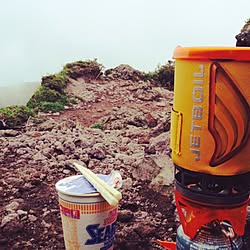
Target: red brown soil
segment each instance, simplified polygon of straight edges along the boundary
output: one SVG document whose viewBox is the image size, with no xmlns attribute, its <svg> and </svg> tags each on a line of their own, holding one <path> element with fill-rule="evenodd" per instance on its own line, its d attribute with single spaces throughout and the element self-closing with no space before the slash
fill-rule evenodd
<svg viewBox="0 0 250 250">
<path fill-rule="evenodd" d="M 33 164 L 27 164 L 27 159 L 22 157 L 21 149 L 26 142 L 22 141 L 21 147 L 15 146 L 14 140 L 0 137 L 0 145 L 7 145 L 6 149 L 1 146 L 2 155 L 0 161 L 0 171 L 1 175 L 0 186 L 0 218 L 3 224 L 2 218 L 9 219 L 9 223 L 0 226 L 0 250 L 19 249 L 64 249 L 63 235 L 58 204 L 57 194 L 54 187 L 56 181 L 76 172 L 71 166 L 62 165 L 43 164 L 42 160 L 33 161 Z M 153 129 L 155 125 L 155 114 L 166 113 L 170 110 L 173 97 L 173 92 L 155 87 L 151 88 L 148 84 L 129 81 L 94 81 L 88 82 L 78 78 L 78 82 L 73 80 L 67 90 L 82 99 L 77 104 L 60 114 L 44 116 L 59 121 L 73 121 L 83 127 L 89 127 L 112 116 L 114 112 L 121 108 L 142 110 L 146 115 L 148 125 L 152 124 Z M 149 186 L 149 180 L 137 180 L 123 195 L 119 208 L 121 212 L 118 219 L 117 232 L 115 244 L 115 250 L 131 250 L 136 249 L 140 250 L 163 249 L 155 241 L 156 239 L 175 240 L 177 225 L 175 207 L 173 200 L 173 186 L 169 187 L 167 196 L 153 190 Z M 31 141 L 43 137 L 43 130 L 29 132 Z M 57 157 L 64 157 L 59 152 L 55 150 Z M 27 146 L 36 148 L 36 145 L 30 145 L 28 140 Z M 91 159 L 95 164 L 99 164 L 96 159 Z M 246 229 L 249 233 L 249 224 Z M 141 88 L 142 84 L 146 85 Z"/>
</svg>

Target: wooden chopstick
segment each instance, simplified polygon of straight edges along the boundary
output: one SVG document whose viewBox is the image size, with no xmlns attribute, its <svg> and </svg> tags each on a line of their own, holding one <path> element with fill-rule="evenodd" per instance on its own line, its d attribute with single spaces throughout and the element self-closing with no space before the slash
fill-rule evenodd
<svg viewBox="0 0 250 250">
<path fill-rule="evenodd" d="M 110 205 L 115 206 L 117 205 L 119 201 L 122 197 L 121 192 L 110 186 L 105 182 L 101 179 L 94 173 L 90 170 L 83 166 L 75 162 L 74 161 L 74 165 L 82 174 L 96 189 Z"/>
</svg>

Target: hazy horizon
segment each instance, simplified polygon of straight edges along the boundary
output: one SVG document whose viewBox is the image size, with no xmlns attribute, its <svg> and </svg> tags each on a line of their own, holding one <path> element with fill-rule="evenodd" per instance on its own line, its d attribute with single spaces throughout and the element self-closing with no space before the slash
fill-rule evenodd
<svg viewBox="0 0 250 250">
<path fill-rule="evenodd" d="M 1 2 L 0 17 L 1 38 L 0 43 L 0 86 L 19 84 L 26 82 L 40 81 L 42 76 L 60 71 L 65 64 L 70 62 L 97 58 L 99 63 L 103 64 L 106 68 L 111 68 L 123 63 L 128 64 L 136 69 L 147 72 L 155 70 L 158 64 L 164 64 L 172 58 L 173 52 L 178 45 L 185 46 L 235 46 L 235 35 L 239 33 L 241 28 L 249 17 L 250 1 L 246 0 L 231 1 L 225 0 L 200 1 L 196 0 L 185 1 L 159 0 L 154 1 L 146 0 L 110 0 L 102 1 L 94 0 L 90 1 L 84 0 L 55 0 L 51 1 L 47 0 L 40 1 L 26 0 L 10 0 Z"/>
<path fill-rule="evenodd" d="M 40 84 L 39 82 L 30 82 L 26 83 L 21 83 L 13 85 L 7 86 L 0 86 L 0 108 L 1 108 L 14 105 L 26 105 L 26 104 L 36 90 L 39 88 Z"/>
</svg>

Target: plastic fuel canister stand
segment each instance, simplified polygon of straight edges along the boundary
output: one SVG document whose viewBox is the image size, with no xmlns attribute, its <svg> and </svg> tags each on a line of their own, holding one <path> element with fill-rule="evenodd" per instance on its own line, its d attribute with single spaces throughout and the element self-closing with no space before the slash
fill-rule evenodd
<svg viewBox="0 0 250 250">
<path fill-rule="evenodd" d="M 250 128 L 249 124 L 250 116 L 250 48 L 218 47 L 196 47 L 192 48 L 184 47 L 176 47 L 174 54 L 174 59 L 176 60 L 175 81 L 175 90 L 171 127 L 171 141 L 172 155 L 175 165 L 179 166 L 191 171 L 221 176 L 230 176 L 250 172 L 250 143 L 249 138 Z"/>
</svg>

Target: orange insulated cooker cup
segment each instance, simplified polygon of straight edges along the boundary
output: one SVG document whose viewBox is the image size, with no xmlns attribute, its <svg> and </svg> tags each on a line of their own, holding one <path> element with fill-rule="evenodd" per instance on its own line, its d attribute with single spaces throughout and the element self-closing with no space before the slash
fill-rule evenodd
<svg viewBox="0 0 250 250">
<path fill-rule="evenodd" d="M 174 52 L 175 68 L 174 102 L 171 117 L 171 139 L 172 157 L 175 165 L 190 171 L 221 176 L 231 176 L 246 173 L 250 171 L 250 151 L 249 130 L 250 110 L 249 106 L 250 100 L 250 48 L 220 47 L 177 47 Z"/>
</svg>

